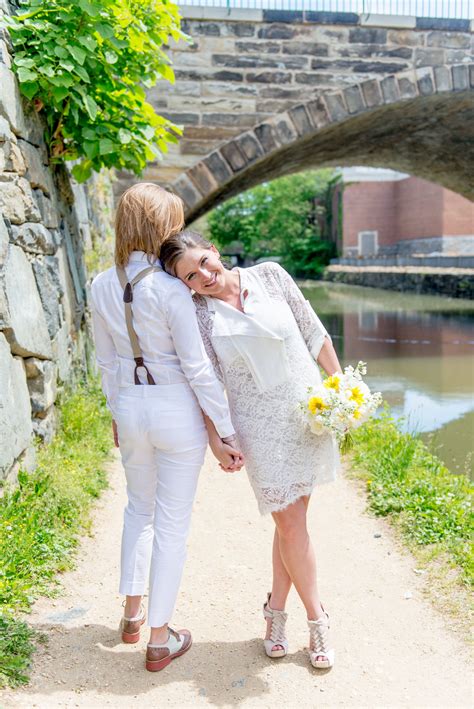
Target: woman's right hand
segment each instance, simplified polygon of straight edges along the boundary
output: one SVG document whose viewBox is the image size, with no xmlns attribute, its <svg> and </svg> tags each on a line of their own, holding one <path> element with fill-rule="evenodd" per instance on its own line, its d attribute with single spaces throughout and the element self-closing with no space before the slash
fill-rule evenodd
<svg viewBox="0 0 474 709">
<path fill-rule="evenodd" d="M 226 472 L 236 472 L 240 470 L 244 464 L 244 458 L 240 451 L 238 450 L 232 445 L 220 441 L 214 443 L 211 447 L 213 453 L 216 459 L 217 459 L 222 470 Z"/>
</svg>

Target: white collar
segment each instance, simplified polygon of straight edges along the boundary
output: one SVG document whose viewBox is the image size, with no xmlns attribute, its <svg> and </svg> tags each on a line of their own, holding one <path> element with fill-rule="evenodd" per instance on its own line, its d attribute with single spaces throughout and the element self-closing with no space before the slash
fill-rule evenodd
<svg viewBox="0 0 474 709">
<path fill-rule="evenodd" d="M 129 263 L 145 263 L 149 264 L 148 257 L 146 253 L 142 251 L 132 251 L 129 257 Z M 151 265 L 161 266 L 159 259 L 155 259 L 155 260 L 151 262 Z"/>
</svg>

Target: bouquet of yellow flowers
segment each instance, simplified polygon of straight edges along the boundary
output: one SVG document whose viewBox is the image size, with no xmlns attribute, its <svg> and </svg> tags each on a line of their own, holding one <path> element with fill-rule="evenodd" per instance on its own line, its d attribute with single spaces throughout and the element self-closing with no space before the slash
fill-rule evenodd
<svg viewBox="0 0 474 709">
<path fill-rule="evenodd" d="M 343 373 L 338 373 L 326 378 L 319 387 L 309 387 L 307 400 L 301 404 L 311 431 L 318 435 L 329 432 L 335 436 L 343 454 L 352 448 L 353 442 L 351 432 L 369 419 L 382 402 L 382 395 L 378 392 L 372 393 L 362 378 L 366 373 L 366 364 L 360 361 L 355 368 L 347 365 Z"/>
</svg>

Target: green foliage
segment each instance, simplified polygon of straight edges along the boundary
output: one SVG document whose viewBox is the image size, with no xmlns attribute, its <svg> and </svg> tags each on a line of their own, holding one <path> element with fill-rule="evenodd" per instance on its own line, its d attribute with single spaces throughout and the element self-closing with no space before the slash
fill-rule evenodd
<svg viewBox="0 0 474 709">
<path fill-rule="evenodd" d="M 4 627 L 6 633 L 0 643 L 0 684 L 22 682 L 32 649 L 30 633 L 23 622 L 13 617 L 22 611 L 27 611 L 37 595 L 50 593 L 58 573 L 72 566 L 74 547 L 78 544 L 79 533 L 88 526 L 88 511 L 93 500 L 107 485 L 104 464 L 111 448 L 110 417 L 98 386 L 90 383 L 64 399 L 61 409 L 61 421 L 60 430 L 50 445 L 38 448 L 38 468 L 31 474 L 20 472 L 18 487 L 7 487 L 0 502 L 0 638 Z"/>
<path fill-rule="evenodd" d="M 401 432 L 387 410 L 380 419 L 372 419 L 354 433 L 355 446 L 352 465 L 366 481 L 370 508 L 378 515 L 389 516 L 396 521 L 404 537 L 415 546 L 432 545 L 434 555 L 446 553 L 450 559 L 462 569 L 463 578 L 468 584 L 474 581 L 474 565 L 473 548 L 470 538 L 473 520 L 471 503 L 472 499 L 472 488 L 467 475 L 453 475 L 435 455 L 431 453 L 418 436 Z"/>
<path fill-rule="evenodd" d="M 210 215 L 208 220 L 211 239 L 223 247 L 235 241 L 242 242 L 245 255 L 255 259 L 276 255 L 284 267 L 296 276 L 305 277 L 318 276 L 333 254 L 333 246 L 326 238 L 328 213 L 326 196 L 334 181 L 332 170 L 321 170 L 295 174 L 262 184 L 229 200 L 215 209 Z"/>
<path fill-rule="evenodd" d="M 177 5 L 169 0 L 23 0 L 20 5 L 26 12 L 6 19 L 14 50 L 13 67 L 17 75 L 22 93 L 45 118 L 46 138 L 53 160 L 81 160 L 73 169 L 73 175 L 80 181 L 86 180 L 93 170 L 98 171 L 104 166 L 141 172 L 147 162 L 166 150 L 169 142 L 177 142 L 178 127 L 158 115 L 147 101 L 144 87 L 152 87 L 160 77 L 174 82 L 174 75 L 163 49 L 170 37 L 174 40 L 182 38 Z"/>
</svg>

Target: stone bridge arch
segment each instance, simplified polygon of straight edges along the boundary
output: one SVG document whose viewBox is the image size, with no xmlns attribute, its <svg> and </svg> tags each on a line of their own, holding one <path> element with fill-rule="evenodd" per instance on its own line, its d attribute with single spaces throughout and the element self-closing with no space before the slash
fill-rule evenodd
<svg viewBox="0 0 474 709">
<path fill-rule="evenodd" d="M 375 167 L 388 167 L 413 174 L 438 183 L 471 199 L 474 194 L 474 66 L 461 65 L 425 67 L 391 75 L 357 82 L 340 90 L 327 91 L 264 121 L 225 142 L 184 172 L 173 182 L 172 187 L 185 201 L 187 222 L 192 221 L 227 199 L 264 181 L 305 169 L 330 166 L 362 164 Z"/>
</svg>

